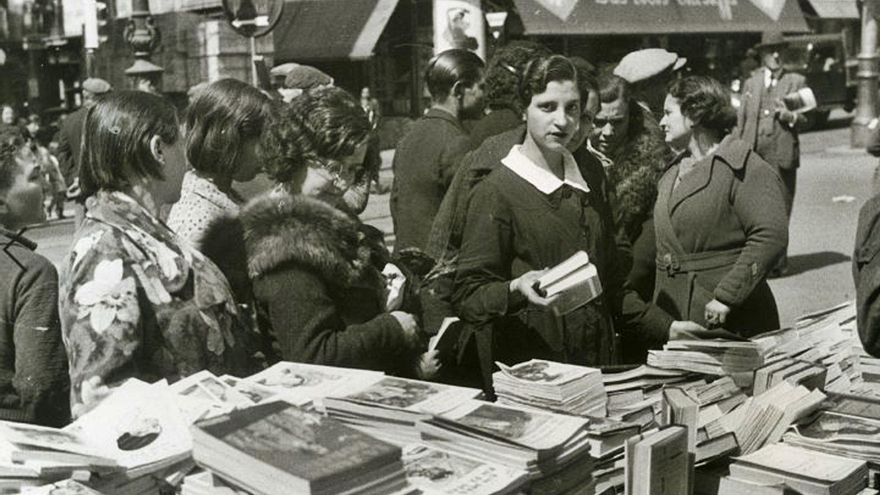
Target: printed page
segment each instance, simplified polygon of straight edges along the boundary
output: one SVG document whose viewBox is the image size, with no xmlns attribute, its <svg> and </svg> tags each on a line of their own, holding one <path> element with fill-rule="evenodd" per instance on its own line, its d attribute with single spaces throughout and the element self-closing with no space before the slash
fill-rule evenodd
<svg viewBox="0 0 880 495">
<path fill-rule="evenodd" d="M 355 392 L 381 380 L 385 376 L 381 372 L 289 362 L 280 362 L 267 369 L 242 380 L 277 390 L 280 398 L 291 399 L 294 403 L 298 400 L 312 400 L 332 396 L 340 396 Z"/>
<path fill-rule="evenodd" d="M 751 465 L 787 472 L 797 476 L 832 483 L 843 479 L 848 475 L 865 464 L 865 462 L 806 450 L 780 443 L 769 445 L 750 454 L 738 458 L 738 460 Z"/>
</svg>

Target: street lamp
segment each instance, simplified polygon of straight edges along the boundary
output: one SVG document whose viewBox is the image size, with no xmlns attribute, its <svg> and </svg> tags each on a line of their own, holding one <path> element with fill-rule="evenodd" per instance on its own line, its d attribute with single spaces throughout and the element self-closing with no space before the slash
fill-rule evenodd
<svg viewBox="0 0 880 495">
<path fill-rule="evenodd" d="M 256 62 L 258 58 L 256 51 L 256 38 L 269 34 L 278 22 L 283 11 L 284 4 L 282 0 L 255 0 L 223 0 L 222 4 L 225 15 L 230 25 L 237 33 L 250 39 L 252 77 L 254 86 L 259 86 Z"/>
<path fill-rule="evenodd" d="M 127 43 L 131 46 L 135 59 L 134 63 L 123 72 L 131 79 L 135 88 L 149 92 L 159 93 L 161 78 L 164 69 L 150 61 L 151 53 L 161 44 L 161 34 L 149 10 L 149 0 L 133 0 L 131 17 L 123 32 L 123 36 Z"/>
<path fill-rule="evenodd" d="M 870 126 L 871 122 L 877 115 L 878 69 L 877 65 L 878 57 L 876 53 L 878 40 L 878 26 L 876 17 L 880 12 L 878 8 L 878 0 L 865 0 L 861 2 L 861 48 L 858 57 L 858 70 L 857 74 L 858 86 L 856 115 L 853 120 L 851 130 L 851 146 L 862 148 L 866 146 L 872 132 Z"/>
</svg>

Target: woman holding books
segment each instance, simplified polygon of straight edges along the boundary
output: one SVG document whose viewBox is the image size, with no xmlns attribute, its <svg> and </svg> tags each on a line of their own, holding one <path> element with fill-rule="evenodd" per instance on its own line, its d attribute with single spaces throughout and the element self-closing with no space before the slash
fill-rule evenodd
<svg viewBox="0 0 880 495">
<path fill-rule="evenodd" d="M 278 183 L 274 189 L 249 203 L 235 221 L 220 222 L 210 229 L 205 244 L 222 243 L 230 247 L 230 239 L 241 238 L 246 256 L 245 263 L 252 281 L 260 327 L 273 340 L 275 359 L 412 374 L 424 345 L 414 315 L 413 301 L 388 286 L 403 281 L 403 274 L 388 263 L 389 257 L 381 233 L 336 207 L 363 165 L 371 125 L 357 99 L 342 89 L 331 87 L 309 91 L 274 113 L 261 142 L 264 170 Z M 235 265 L 234 261 L 217 259 L 221 265 Z M 237 249 L 229 249 L 216 256 L 232 255 Z"/>
<path fill-rule="evenodd" d="M 676 81 L 670 86 L 664 105 L 664 116 L 660 123 L 667 143 L 680 154 L 660 180 L 654 212 L 657 253 L 657 278 L 654 295 L 655 303 L 675 319 L 692 321 L 709 328 L 723 328 L 746 337 L 780 327 L 775 300 L 765 277 L 785 248 L 788 241 L 784 186 L 778 174 L 745 143 L 729 134 L 736 121 L 736 114 L 730 103 L 729 94 L 721 84 L 710 78 L 693 76 Z M 669 335 L 668 329 L 656 328 L 648 336 L 663 343 Z"/>
<path fill-rule="evenodd" d="M 246 319 L 239 314 L 231 290 L 219 269 L 209 260 L 180 240 L 158 217 L 159 209 L 178 200 L 186 164 L 175 108 L 163 98 L 140 91 L 114 92 L 90 109 L 85 120 L 80 184 L 86 197 L 86 217 L 74 236 L 73 246 L 63 266 L 60 291 L 61 324 L 67 347 L 71 384 L 72 415 L 79 416 L 91 409 L 112 387 L 133 376 L 148 382 L 166 378 L 172 381 L 204 369 L 241 376 L 253 371 L 249 354 L 250 329 Z"/>
<path fill-rule="evenodd" d="M 611 308 L 615 306 L 625 272 L 618 262 L 611 212 L 601 185 L 584 179 L 604 176 L 599 165 L 598 175 L 581 168 L 566 147 L 578 133 L 582 104 L 575 67 L 566 57 L 555 55 L 536 58 L 524 70 L 519 96 L 526 119 L 526 135 L 472 191 L 464 228 L 452 299 L 459 315 L 466 323 L 476 327 L 484 376 L 494 360 L 510 365 L 536 358 L 593 366 L 613 364 L 615 355 Z M 597 269 L 605 294 L 563 316 L 556 316 L 534 285 L 545 269 L 559 264 L 579 251 L 585 251 Z M 489 328 L 494 328 L 494 341 L 487 342 L 485 337 Z"/>
</svg>

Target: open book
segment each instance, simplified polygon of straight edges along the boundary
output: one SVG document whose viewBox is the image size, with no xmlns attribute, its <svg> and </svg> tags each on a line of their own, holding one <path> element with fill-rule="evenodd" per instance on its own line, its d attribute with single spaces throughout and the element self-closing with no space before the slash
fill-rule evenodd
<svg viewBox="0 0 880 495">
<path fill-rule="evenodd" d="M 552 300 L 550 306 L 555 313 L 560 316 L 565 315 L 591 301 L 602 294 L 602 288 L 596 267 L 590 262 L 587 253 L 583 251 L 579 251 L 569 258 L 549 270 L 536 281 L 534 288 L 541 296 Z"/>
</svg>

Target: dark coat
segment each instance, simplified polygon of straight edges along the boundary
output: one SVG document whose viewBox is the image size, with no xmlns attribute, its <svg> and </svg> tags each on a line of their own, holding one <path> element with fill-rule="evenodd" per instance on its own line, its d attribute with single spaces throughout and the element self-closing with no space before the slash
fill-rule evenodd
<svg viewBox="0 0 880 495">
<path fill-rule="evenodd" d="M 742 141 L 728 135 L 714 153 L 702 160 L 674 187 L 681 166 L 677 161 L 661 178 L 654 215 L 657 252 L 657 278 L 654 297 L 656 304 L 676 319 L 694 321 L 705 326 L 704 305 L 714 298 L 732 308 L 725 329 L 747 336 L 779 328 L 779 321 L 775 301 L 766 281 L 766 275 L 787 246 L 788 238 L 784 203 L 785 194 L 781 180 L 777 173 Z M 666 334 L 658 329 L 653 334 L 660 342 L 665 340 Z"/>
<path fill-rule="evenodd" d="M 390 205 L 396 239 L 395 251 L 412 247 L 424 250 L 427 243 L 432 221 L 438 210 L 461 159 L 470 147 L 469 137 L 456 117 L 442 110 L 432 109 L 422 118 L 416 122 L 397 148 L 393 162 L 394 179 L 391 192 Z"/>
<path fill-rule="evenodd" d="M 657 183 L 673 156 L 665 142 L 663 133 L 656 121 L 647 109 L 633 100 L 631 104 L 629 128 L 627 138 L 613 153 L 607 156 L 613 164 L 606 170 L 611 193 L 610 198 L 618 231 L 624 235 L 631 243 L 635 243 L 641 234 L 643 225 L 652 215 L 657 193 Z"/>
<path fill-rule="evenodd" d="M 787 170 L 798 168 L 800 163 L 798 131 L 807 121 L 802 115 L 794 127 L 784 124 L 776 118 L 771 135 L 759 136 L 759 115 L 765 111 L 773 112 L 774 108 L 761 108 L 761 94 L 765 91 L 764 82 L 765 74 L 764 70 L 756 70 L 744 84 L 738 116 L 737 128 L 733 134 L 744 141 L 768 163 L 778 169 Z M 805 77 L 797 73 L 783 72 L 776 85 L 775 92 L 781 97 L 806 87 Z"/>
<path fill-rule="evenodd" d="M 515 111 L 509 108 L 498 108 L 485 115 L 473 125 L 470 131 L 471 147 L 474 149 L 478 148 L 484 141 L 491 137 L 521 126 L 523 122 L 522 114 Z"/>
<path fill-rule="evenodd" d="M 396 372 L 409 367 L 416 349 L 411 349 L 396 318 L 384 312 L 384 279 L 381 272 L 388 255 L 358 220 L 318 200 L 299 196 L 283 198 L 270 194 L 257 197 L 243 209 L 238 219 L 228 219 L 215 225 L 208 234 L 211 238 L 224 239 L 227 245 L 234 243 L 234 231 L 239 228 L 242 232 L 248 273 L 251 280 L 261 329 L 274 337 L 282 360 Z M 230 262 L 218 262 L 218 266 L 230 266 Z"/>
<path fill-rule="evenodd" d="M 856 290 L 857 316 L 857 323 L 861 341 L 866 351 L 873 356 L 880 356 L 880 297 L 880 240 L 880 226 L 878 222 L 880 218 L 880 196 L 875 196 L 867 201 L 860 210 L 853 259 L 853 274 Z"/>
<path fill-rule="evenodd" d="M 37 245 L 0 229 L 0 330 L 0 419 L 41 424 L 47 426 L 62 427 L 70 421 L 68 364 L 62 337 L 58 308 L 58 276 L 55 268 L 47 259 L 33 252 Z"/>
<path fill-rule="evenodd" d="M 88 110 L 85 106 L 68 115 L 58 133 L 58 147 L 57 156 L 59 163 L 59 167 L 64 177 L 66 184 L 71 185 L 78 178 L 81 144 L 82 130 Z"/>
</svg>

